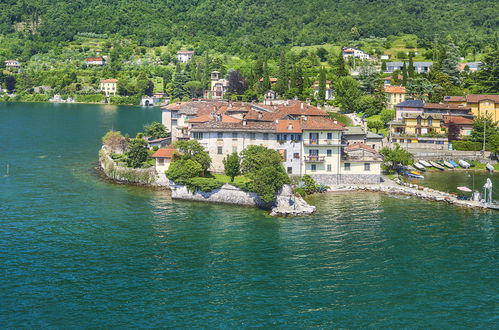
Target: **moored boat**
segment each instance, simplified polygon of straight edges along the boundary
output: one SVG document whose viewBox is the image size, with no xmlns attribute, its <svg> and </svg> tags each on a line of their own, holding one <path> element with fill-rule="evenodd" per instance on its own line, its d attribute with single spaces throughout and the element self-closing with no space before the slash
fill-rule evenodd
<svg viewBox="0 0 499 330">
<path fill-rule="evenodd" d="M 494 167 L 489 163 L 486 164 L 486 168 L 489 172 L 493 173 L 491 172 L 494 172 Z"/>
<path fill-rule="evenodd" d="M 450 168 L 454 168 L 454 167 L 451 163 L 447 161 L 443 161 L 443 163 L 446 167 Z"/>
<path fill-rule="evenodd" d="M 470 168 L 471 165 L 467 162 L 464 160 L 459 160 L 458 162 L 460 166 L 466 169 Z"/>
<path fill-rule="evenodd" d="M 432 167 L 432 165 L 428 162 L 424 160 L 419 160 L 419 163 L 426 167 Z"/>
<path fill-rule="evenodd" d="M 429 161 L 430 164 L 434 167 L 440 170 L 444 170 L 445 168 L 441 165 L 433 161 Z"/>
<path fill-rule="evenodd" d="M 449 160 L 450 165 L 451 164 L 456 168 L 460 167 L 459 166 L 455 161 L 451 160 Z"/>
<path fill-rule="evenodd" d="M 414 163 L 414 167 L 419 170 L 422 171 L 426 171 L 426 170 L 425 166 L 419 163 L 419 162 L 415 162 L 417 163 Z"/>
<path fill-rule="evenodd" d="M 421 179 L 425 179 L 423 178 L 425 177 L 420 174 L 416 174 L 411 172 L 404 172 L 403 175 L 413 178 Z"/>
</svg>

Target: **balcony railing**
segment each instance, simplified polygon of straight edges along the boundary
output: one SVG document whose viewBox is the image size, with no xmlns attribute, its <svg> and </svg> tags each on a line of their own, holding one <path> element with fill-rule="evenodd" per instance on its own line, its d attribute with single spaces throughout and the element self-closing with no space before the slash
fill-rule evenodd
<svg viewBox="0 0 499 330">
<path fill-rule="evenodd" d="M 304 140 L 304 145 L 321 146 L 342 146 L 341 142 L 339 140 L 327 139 L 308 139 Z"/>
<path fill-rule="evenodd" d="M 324 162 L 325 160 L 325 156 L 311 155 L 307 155 L 309 156 L 304 156 L 304 161 L 308 163 L 317 163 Z"/>
</svg>

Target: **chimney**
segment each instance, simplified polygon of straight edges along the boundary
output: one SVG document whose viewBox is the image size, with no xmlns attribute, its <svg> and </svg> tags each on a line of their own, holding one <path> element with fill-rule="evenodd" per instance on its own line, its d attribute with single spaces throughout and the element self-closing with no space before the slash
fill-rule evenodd
<svg viewBox="0 0 499 330">
<path fill-rule="evenodd" d="M 263 116 L 261 112 L 258 112 L 258 119 L 262 119 Z"/>
<path fill-rule="evenodd" d="M 333 121 L 334 124 L 338 124 L 338 121 L 336 120 Z"/>
<path fill-rule="evenodd" d="M 288 126 L 288 130 L 292 130 L 293 128 L 292 123 L 289 123 Z"/>
<path fill-rule="evenodd" d="M 279 120 L 277 119 L 275 121 L 277 125 L 279 122 Z"/>
<path fill-rule="evenodd" d="M 275 104 L 273 107 L 274 110 L 277 110 L 278 108 Z"/>
<path fill-rule="evenodd" d="M 289 100 L 286 100 L 285 102 L 285 106 L 289 106 Z"/>
<path fill-rule="evenodd" d="M 242 122 L 243 126 L 246 126 L 247 124 L 246 118 L 245 120 L 244 118 Z"/>
<path fill-rule="evenodd" d="M 304 104 L 302 101 L 301 106 L 301 110 L 305 109 L 304 108 Z"/>
</svg>

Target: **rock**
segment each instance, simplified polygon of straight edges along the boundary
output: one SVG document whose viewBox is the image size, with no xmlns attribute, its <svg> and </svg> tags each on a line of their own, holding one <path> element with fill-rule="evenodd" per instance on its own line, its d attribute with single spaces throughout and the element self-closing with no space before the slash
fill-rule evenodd
<svg viewBox="0 0 499 330">
<path fill-rule="evenodd" d="M 273 216 L 295 216 L 308 215 L 314 213 L 317 208 L 308 204 L 302 197 L 293 195 L 291 185 L 284 185 L 280 192 L 278 194 L 276 198 L 276 206 L 272 208 L 270 215 Z"/>
</svg>

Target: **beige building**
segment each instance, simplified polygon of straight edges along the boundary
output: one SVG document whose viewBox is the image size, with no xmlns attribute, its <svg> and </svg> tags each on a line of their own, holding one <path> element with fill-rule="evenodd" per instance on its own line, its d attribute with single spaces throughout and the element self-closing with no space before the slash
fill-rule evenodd
<svg viewBox="0 0 499 330">
<path fill-rule="evenodd" d="M 100 81 L 100 87 L 101 91 L 105 93 L 106 97 L 113 96 L 115 96 L 117 92 L 117 86 L 118 80 L 116 79 L 104 79 Z"/>
<path fill-rule="evenodd" d="M 156 160 L 155 161 L 155 166 L 157 173 L 163 173 L 168 170 L 170 164 L 172 160 L 172 159 L 177 151 L 176 149 L 169 147 L 171 148 L 164 148 L 158 149 L 151 157 Z"/>
<path fill-rule="evenodd" d="M 387 96 L 387 107 L 390 109 L 394 109 L 395 105 L 405 101 L 406 99 L 406 90 L 404 86 L 397 86 L 386 85 L 384 88 L 385 93 Z"/>
</svg>

